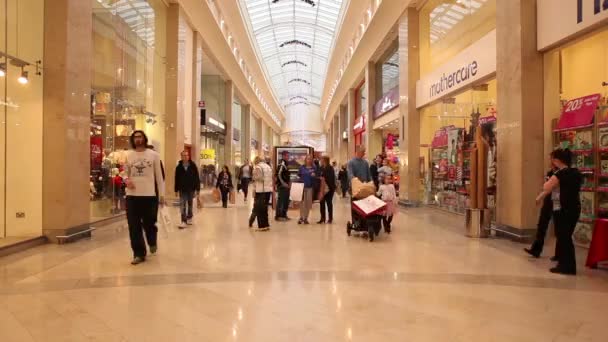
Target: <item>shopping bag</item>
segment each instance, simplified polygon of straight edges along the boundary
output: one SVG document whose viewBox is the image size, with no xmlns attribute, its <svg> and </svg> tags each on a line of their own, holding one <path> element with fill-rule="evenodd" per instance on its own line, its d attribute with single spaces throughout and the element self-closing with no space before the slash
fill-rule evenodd
<svg viewBox="0 0 608 342">
<path fill-rule="evenodd" d="M 236 192 L 234 190 L 230 190 L 229 195 L 229 200 L 230 204 L 235 204 L 236 202 Z"/>
<path fill-rule="evenodd" d="M 214 188 L 212 191 L 213 202 L 214 201 L 216 203 L 220 202 L 221 198 L 221 196 L 220 192 L 218 188 Z"/>
<path fill-rule="evenodd" d="M 158 217 L 158 221 L 162 227 L 168 237 L 168 233 L 173 231 L 172 221 L 168 206 L 162 205 L 159 209 L 158 213 L 159 219 Z"/>
<path fill-rule="evenodd" d="M 205 206 L 203 204 L 202 195 L 200 195 L 195 198 L 196 202 L 196 205 L 197 209 L 201 209 Z"/>
<path fill-rule="evenodd" d="M 301 202 L 303 197 L 304 185 L 303 183 L 292 183 L 290 190 L 290 200 L 293 201 L 297 202 Z"/>
<path fill-rule="evenodd" d="M 352 195 L 354 199 L 362 199 L 375 194 L 376 190 L 375 186 L 373 182 L 363 183 L 357 178 L 353 178 L 351 182 L 352 188 Z"/>
<path fill-rule="evenodd" d="M 380 213 L 385 210 L 387 206 L 386 202 L 385 202 L 373 195 L 372 195 L 360 200 L 353 201 L 353 207 L 361 216 L 366 217 L 375 214 Z"/>
</svg>

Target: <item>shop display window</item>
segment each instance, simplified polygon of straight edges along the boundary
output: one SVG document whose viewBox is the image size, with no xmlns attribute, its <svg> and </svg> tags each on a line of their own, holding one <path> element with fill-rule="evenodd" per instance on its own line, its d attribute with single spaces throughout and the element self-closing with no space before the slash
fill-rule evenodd
<svg viewBox="0 0 608 342">
<path fill-rule="evenodd" d="M 589 247 L 592 242 L 594 226 L 608 220 L 608 29 L 602 28 L 576 40 L 545 53 L 545 77 L 556 75 L 545 82 L 545 105 L 554 110 L 545 111 L 545 123 L 552 123 L 551 127 L 555 127 L 546 139 L 553 139 L 545 142 L 551 150 L 558 147 L 571 149 L 575 155 L 573 166 L 578 168 L 584 176 L 581 192 L 581 215 L 573 236 L 574 242 L 581 247 Z"/>
<path fill-rule="evenodd" d="M 461 51 L 481 38 L 491 31 L 496 28 L 496 0 L 428 0 L 419 12 L 420 21 L 420 57 L 421 75 L 425 75 L 449 60 Z"/>
<path fill-rule="evenodd" d="M 166 4 L 161 0 L 137 0 L 122 4 L 118 2 L 100 2 L 96 0 L 90 0 L 93 4 L 93 65 L 92 74 L 90 142 L 91 146 L 90 179 L 91 221 L 97 221 L 125 212 L 125 193 L 124 174 L 125 154 L 129 147 L 129 136 L 136 128 L 146 132 L 150 143 L 161 155 L 164 148 L 164 122 L 165 102 L 164 85 L 165 75 L 164 54 L 166 43 Z"/>
<path fill-rule="evenodd" d="M 0 246 L 17 242 L 22 239 L 42 236 L 42 193 L 43 129 L 43 87 L 44 73 L 37 73 L 43 64 L 44 46 L 44 0 L 8 0 L 0 2 L 0 63 L 2 63 L 2 74 L 0 78 L 0 165 Z"/>
<path fill-rule="evenodd" d="M 479 183 L 486 187 L 481 200 L 491 212 L 494 218 L 495 213 L 496 183 L 497 171 L 496 121 L 498 120 L 496 108 L 496 81 L 492 80 L 483 84 L 479 84 L 468 90 L 421 109 L 421 157 L 428 163 L 421 169 L 423 199 L 425 203 L 458 213 L 464 213 L 466 209 L 472 207 L 471 199 L 477 201 L 479 192 L 473 194 Z M 478 174 L 477 162 L 485 164 L 483 173 Z M 483 152 L 478 152 L 483 147 Z"/>
<path fill-rule="evenodd" d="M 398 88 L 399 84 L 399 56 L 397 47 L 395 46 L 394 48 L 390 49 L 384 59 L 380 61 L 377 65 L 377 74 L 380 79 L 378 83 L 381 87 L 378 87 L 378 99 L 382 98 L 386 94 L 393 89 Z"/>
</svg>

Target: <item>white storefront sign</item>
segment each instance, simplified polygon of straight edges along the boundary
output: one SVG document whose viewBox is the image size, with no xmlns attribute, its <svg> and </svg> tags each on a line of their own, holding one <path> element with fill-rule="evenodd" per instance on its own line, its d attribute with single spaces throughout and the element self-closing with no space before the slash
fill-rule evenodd
<svg viewBox="0 0 608 342">
<path fill-rule="evenodd" d="M 490 75 L 496 72 L 496 30 L 494 30 L 461 52 L 446 63 L 442 65 L 429 74 L 417 81 L 416 86 L 416 106 L 419 108 L 427 104 L 443 97 Z"/>
<path fill-rule="evenodd" d="M 537 0 L 537 44 L 538 50 L 543 50 L 564 40 L 603 24 L 608 26 L 608 0 Z"/>
</svg>

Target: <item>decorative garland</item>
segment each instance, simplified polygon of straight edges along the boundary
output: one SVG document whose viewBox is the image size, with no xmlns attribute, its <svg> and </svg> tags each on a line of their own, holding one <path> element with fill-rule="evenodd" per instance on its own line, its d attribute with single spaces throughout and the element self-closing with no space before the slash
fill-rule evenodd
<svg viewBox="0 0 608 342">
<path fill-rule="evenodd" d="M 293 45 L 295 44 L 304 46 L 308 48 L 312 48 L 311 45 L 305 42 L 295 39 L 296 40 L 287 41 L 280 44 L 280 47 L 283 47 L 287 45 Z"/>
<path fill-rule="evenodd" d="M 314 1 L 312 0 L 300 0 L 312 6 L 313 7 L 317 6 L 316 5 Z M 274 0 L 272 1 L 273 5 L 274 3 L 278 3 L 280 1 L 278 0 Z"/>
<path fill-rule="evenodd" d="M 305 67 L 307 67 L 307 64 L 303 62 L 296 60 L 291 60 L 282 64 L 282 67 L 284 67 L 291 64 L 299 64 Z"/>
<path fill-rule="evenodd" d="M 309 81 L 299 78 L 295 78 L 291 80 L 287 83 L 299 82 L 304 83 L 308 85 L 312 85 L 311 84 Z"/>
</svg>

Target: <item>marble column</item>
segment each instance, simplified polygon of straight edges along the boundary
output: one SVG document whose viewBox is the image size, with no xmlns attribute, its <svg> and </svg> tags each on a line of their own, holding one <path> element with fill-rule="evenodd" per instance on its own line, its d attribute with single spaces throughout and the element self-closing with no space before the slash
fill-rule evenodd
<svg viewBox="0 0 608 342">
<path fill-rule="evenodd" d="M 348 105 L 341 105 L 339 110 L 339 117 L 340 115 L 339 124 L 339 143 L 340 163 L 345 164 L 349 159 L 352 154 L 350 147 L 349 142 L 352 137 L 349 132 L 351 131 L 348 125 L 349 124 L 348 117 Z M 343 137 L 343 132 L 347 132 L 347 138 L 346 141 Z"/>
<path fill-rule="evenodd" d="M 420 201 L 420 121 L 419 113 L 416 107 L 416 82 L 419 78 L 420 67 L 419 62 L 419 24 L 418 11 L 414 8 L 408 8 L 401 17 L 398 24 L 399 44 L 398 50 L 399 58 L 400 119 L 400 198 L 405 204 L 416 206 Z"/>
<path fill-rule="evenodd" d="M 165 134 L 164 164 L 168 167 L 165 167 L 165 175 L 166 195 L 173 198 L 176 194 L 172 191 L 174 187 L 175 169 L 173 165 L 180 159 L 180 155 L 184 148 L 184 117 L 179 115 L 178 104 L 178 83 L 179 79 L 178 75 L 179 55 L 178 57 L 180 5 L 176 4 L 171 4 L 168 9 L 166 31 L 167 39 L 166 62 L 166 72 L 165 101 L 166 105 L 165 116 L 166 127 Z"/>
<path fill-rule="evenodd" d="M 373 120 L 374 107 L 378 98 L 377 93 L 377 79 L 376 64 L 373 62 L 368 62 L 365 69 L 365 92 L 367 100 L 366 106 L 364 109 L 365 122 L 366 130 L 364 136 L 364 146 L 366 147 L 368 159 L 370 162 L 374 159 L 376 155 L 382 153 L 382 132 L 373 130 L 374 118 Z"/>
<path fill-rule="evenodd" d="M 90 158 L 90 96 L 92 80 L 92 2 L 79 0 L 44 1 L 44 66 L 43 89 L 43 133 L 42 188 L 42 232 L 51 242 L 56 242 L 56 236 L 74 233 L 88 228 L 90 219 L 89 182 Z"/>
<path fill-rule="evenodd" d="M 355 149 L 355 138 L 353 128 L 355 122 L 356 100 L 356 89 L 349 89 L 347 97 L 347 111 L 346 124 L 346 128 L 348 132 L 348 148 L 347 155 L 350 156 L 354 155 Z"/>
<path fill-rule="evenodd" d="M 537 222 L 538 209 L 535 203 L 535 198 L 542 184 L 546 158 L 543 154 L 543 58 L 536 48 L 536 2 L 525 0 L 497 0 L 497 45 L 501 50 L 497 57 L 498 113 L 497 132 L 498 153 L 497 200 L 497 224 L 507 230 L 521 237 L 532 234 Z"/>
<path fill-rule="evenodd" d="M 225 163 L 230 166 L 234 165 L 235 160 L 233 150 L 233 123 L 232 125 L 233 112 L 234 86 L 232 80 L 225 81 L 225 120 L 226 132 L 224 149 L 225 153 Z"/>
<path fill-rule="evenodd" d="M 241 106 L 241 118 L 242 126 L 241 137 L 244 141 L 243 160 L 251 160 L 251 125 L 252 123 L 251 106 L 248 104 Z"/>
<path fill-rule="evenodd" d="M 198 107 L 198 103 L 202 98 L 202 38 L 199 32 L 195 31 L 193 33 L 193 57 L 192 59 L 193 63 L 192 70 L 194 70 L 195 74 L 192 78 L 192 91 L 193 97 L 192 106 L 192 120 L 191 143 L 192 146 L 191 151 L 191 158 L 196 165 L 199 165 L 200 160 L 201 140 L 201 125 L 200 108 Z"/>
<path fill-rule="evenodd" d="M 263 120 L 260 118 L 256 118 L 256 130 L 257 134 L 256 138 L 258 142 L 258 154 L 262 159 L 264 156 L 263 146 L 264 136 L 264 129 L 263 131 L 264 125 Z"/>
<path fill-rule="evenodd" d="M 560 99 L 561 85 L 560 51 L 545 52 L 543 57 L 544 61 L 543 69 L 544 77 L 544 132 L 544 160 L 547 161 L 550 154 L 554 147 L 553 134 L 554 120 L 557 121 L 562 109 L 562 107 Z"/>
</svg>

